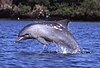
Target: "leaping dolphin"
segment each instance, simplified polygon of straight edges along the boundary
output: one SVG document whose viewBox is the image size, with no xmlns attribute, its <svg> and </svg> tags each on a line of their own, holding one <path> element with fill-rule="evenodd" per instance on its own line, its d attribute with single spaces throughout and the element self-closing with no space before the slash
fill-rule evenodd
<svg viewBox="0 0 100 68">
<path fill-rule="evenodd" d="M 78 44 L 75 40 L 75 39 L 72 34 L 68 31 L 68 28 L 65 28 L 68 26 L 68 22 L 69 22 L 66 18 L 65 20 L 55 21 L 46 21 L 38 23 L 33 23 L 28 25 L 22 29 L 19 33 L 18 37 L 20 37 L 15 41 L 18 42 L 22 40 L 31 39 L 36 39 L 42 43 L 42 44 L 47 45 L 49 41 L 50 42 L 54 42 L 59 45 L 61 46 L 65 46 L 67 51 L 67 53 L 71 53 L 72 54 L 80 52 L 80 48 Z"/>
</svg>

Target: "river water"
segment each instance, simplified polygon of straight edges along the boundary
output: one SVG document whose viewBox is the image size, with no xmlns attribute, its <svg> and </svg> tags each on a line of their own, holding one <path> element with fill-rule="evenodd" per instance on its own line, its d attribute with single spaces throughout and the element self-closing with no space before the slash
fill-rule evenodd
<svg viewBox="0 0 100 68">
<path fill-rule="evenodd" d="M 55 52 L 55 44 L 51 43 L 49 43 L 48 48 L 48 52 L 40 53 L 43 49 L 43 45 L 36 40 L 29 40 L 21 41 L 20 43 L 16 43 L 15 41 L 19 32 L 22 28 L 28 24 L 32 23 L 34 21 L 25 21 L 7 20 L 0 20 L 0 68 L 100 68 L 100 22 L 70 22 L 69 25 L 69 31 L 71 31 L 74 36 L 79 44 L 81 48 L 84 53 L 80 54 L 69 55 L 63 54 L 59 54 Z"/>
</svg>

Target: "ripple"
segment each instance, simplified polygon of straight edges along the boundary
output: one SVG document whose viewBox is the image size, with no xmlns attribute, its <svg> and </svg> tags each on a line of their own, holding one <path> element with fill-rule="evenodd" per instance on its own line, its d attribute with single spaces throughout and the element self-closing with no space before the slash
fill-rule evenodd
<svg viewBox="0 0 100 68">
<path fill-rule="evenodd" d="M 63 54 L 56 52 L 56 48 L 52 45 L 55 45 L 50 43 L 48 46 L 49 47 L 47 51 L 42 51 L 43 49 L 43 45 L 39 43 L 39 42 L 35 40 L 29 41 L 23 41 L 19 43 L 15 43 L 15 38 L 16 40 L 19 31 L 26 25 L 35 21 L 20 21 L 4 20 L 0 20 L 0 68 L 67 68 L 99 68 L 100 66 L 100 41 L 99 43 L 100 39 L 100 23 L 91 23 L 85 22 L 87 23 L 81 22 L 75 22 L 77 23 L 71 22 L 69 25 L 69 30 L 72 32 L 76 39 L 78 43 L 79 43 L 82 50 L 82 53 L 78 54 Z"/>
</svg>

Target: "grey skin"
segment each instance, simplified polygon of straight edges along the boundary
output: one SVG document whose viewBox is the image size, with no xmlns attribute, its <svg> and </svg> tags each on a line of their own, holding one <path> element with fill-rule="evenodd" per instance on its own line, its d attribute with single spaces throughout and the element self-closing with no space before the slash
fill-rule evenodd
<svg viewBox="0 0 100 68">
<path fill-rule="evenodd" d="M 36 39 L 42 43 L 42 44 L 47 45 L 49 41 L 50 42 L 53 42 L 60 46 L 65 46 L 68 52 L 66 53 L 71 53 L 72 54 L 80 52 L 80 48 L 78 44 L 75 40 L 75 39 L 72 35 L 68 30 L 68 28 L 65 28 L 68 26 L 68 22 L 69 22 L 66 18 L 65 20 L 55 21 L 47 21 L 36 23 L 30 24 L 23 28 L 19 33 L 18 37 L 20 37 L 15 41 L 18 42 L 22 40 L 31 39 Z"/>
</svg>

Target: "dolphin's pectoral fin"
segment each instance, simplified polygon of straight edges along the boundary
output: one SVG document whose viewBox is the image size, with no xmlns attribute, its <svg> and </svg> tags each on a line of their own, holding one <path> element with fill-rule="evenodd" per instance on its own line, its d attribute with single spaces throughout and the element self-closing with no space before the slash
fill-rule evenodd
<svg viewBox="0 0 100 68">
<path fill-rule="evenodd" d="M 42 43 L 42 44 L 47 45 L 48 43 L 44 38 L 38 37 L 37 40 Z"/>
<path fill-rule="evenodd" d="M 41 37 L 39 37 L 36 39 L 44 45 L 43 47 L 43 51 L 40 52 L 47 51 L 47 46 L 48 42 L 43 38 Z"/>
</svg>

